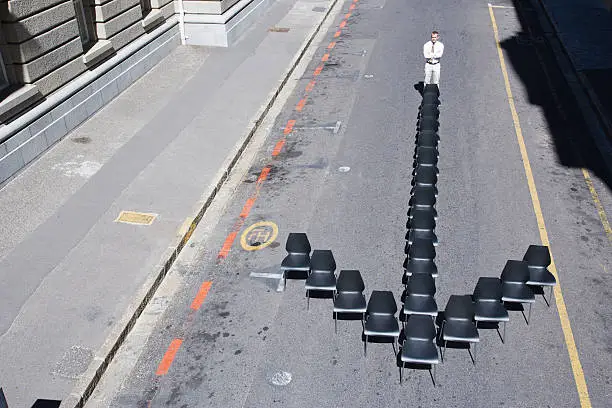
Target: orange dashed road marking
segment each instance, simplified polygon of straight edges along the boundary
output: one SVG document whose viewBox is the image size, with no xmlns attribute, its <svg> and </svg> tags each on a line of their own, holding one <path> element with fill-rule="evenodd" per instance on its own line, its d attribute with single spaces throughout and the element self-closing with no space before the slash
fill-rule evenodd
<svg viewBox="0 0 612 408">
<path fill-rule="evenodd" d="M 345 15 L 345 19 L 348 20 L 350 18 L 351 14 L 350 12 Z"/>
<path fill-rule="evenodd" d="M 350 5 L 349 10 L 354 10 L 355 8 L 355 4 L 351 4 L 351 7 Z"/>
<path fill-rule="evenodd" d="M 320 65 L 315 69 L 314 74 L 316 76 L 317 76 L 321 73 L 323 69 L 323 65 Z"/>
<path fill-rule="evenodd" d="M 336 42 L 332 42 L 328 45 L 327 49 L 330 50 L 334 48 L 336 44 Z"/>
<path fill-rule="evenodd" d="M 339 37 L 341 35 L 341 31 L 339 30 L 335 32 L 334 37 L 335 38 Z"/>
<path fill-rule="evenodd" d="M 286 135 L 292 132 L 293 128 L 296 122 L 295 120 L 289 120 L 284 130 L 284 134 Z"/>
<path fill-rule="evenodd" d="M 345 27 L 347 23 L 346 21 L 342 21 L 339 26 L 340 28 L 344 28 Z"/>
<path fill-rule="evenodd" d="M 157 376 L 165 375 L 168 371 L 183 341 L 182 339 L 176 338 L 171 342 L 168 348 L 158 367 L 156 374 Z"/>
<path fill-rule="evenodd" d="M 193 310 L 199 310 L 205 299 L 212 285 L 212 282 L 208 281 L 204 281 L 206 282 L 203 282 L 199 290 L 190 307 Z"/>
<path fill-rule="evenodd" d="M 306 103 L 306 98 L 302 98 L 298 103 L 296 106 L 296 111 L 302 111 Z"/>
<path fill-rule="evenodd" d="M 284 138 L 279 141 L 278 141 L 273 150 L 272 155 L 274 157 L 278 156 L 282 150 L 283 147 L 285 143 L 286 139 L 285 140 Z"/>
<path fill-rule="evenodd" d="M 316 81 L 315 80 L 311 80 L 305 88 L 306 92 L 311 92 L 314 87 L 316 83 Z"/>
<path fill-rule="evenodd" d="M 325 62 L 328 61 L 330 54 L 328 53 L 326 53 L 322 56 L 321 61 Z"/>
</svg>

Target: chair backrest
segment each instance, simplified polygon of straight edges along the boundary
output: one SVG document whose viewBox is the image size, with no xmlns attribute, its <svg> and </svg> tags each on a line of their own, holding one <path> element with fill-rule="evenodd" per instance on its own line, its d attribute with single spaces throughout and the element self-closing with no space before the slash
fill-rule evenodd
<svg viewBox="0 0 612 408">
<path fill-rule="evenodd" d="M 434 277 L 430 274 L 426 274 L 421 273 L 417 274 L 413 274 L 410 278 L 407 283 L 406 290 L 406 295 L 424 295 L 431 296 L 435 295 L 436 291 L 436 287 Z"/>
<path fill-rule="evenodd" d="M 424 230 L 434 230 L 436 226 L 435 217 L 435 213 L 433 207 L 415 207 L 410 213 L 410 218 L 408 222 L 409 226 L 408 227 L 409 229 Z"/>
<path fill-rule="evenodd" d="M 474 300 L 479 301 L 501 301 L 502 295 L 502 284 L 500 279 L 496 277 L 480 277 L 478 280 L 473 293 Z"/>
<path fill-rule="evenodd" d="M 507 283 L 518 283 L 523 284 L 527 282 L 530 276 L 528 267 L 528 263 L 524 261 L 512 260 L 508 260 L 505 265 L 500 277 L 502 282 Z"/>
<path fill-rule="evenodd" d="M 416 175 L 414 176 L 415 184 L 419 185 L 433 185 L 437 183 L 437 170 L 438 170 L 436 166 L 425 166 L 421 164 L 417 164 L 416 169 L 415 167 Z"/>
<path fill-rule="evenodd" d="M 459 320 L 472 321 L 474 318 L 474 306 L 471 297 L 468 295 L 451 295 L 448 301 L 447 305 L 445 309 L 445 314 L 444 318 L 447 320 Z"/>
<path fill-rule="evenodd" d="M 311 251 L 311 246 L 307 237 L 306 233 L 290 233 L 287 240 L 286 245 L 286 250 L 288 253 L 301 254 L 309 254 Z"/>
<path fill-rule="evenodd" d="M 411 315 L 408 319 L 406 323 L 404 332 L 405 338 L 413 340 L 419 340 L 432 341 L 436 336 L 436 331 L 433 320 L 430 316 L 420 315 Z"/>
<path fill-rule="evenodd" d="M 549 249 L 547 246 L 535 245 L 530 245 L 523 258 L 522 259 L 528 263 L 529 267 L 534 267 L 545 268 L 549 266 L 551 262 L 551 259 Z"/>
<path fill-rule="evenodd" d="M 408 252 L 408 256 L 412 259 L 432 260 L 435 259 L 436 254 L 433 242 L 432 240 L 420 239 L 415 239 L 415 240 L 410 247 Z"/>
<path fill-rule="evenodd" d="M 334 272 L 336 269 L 336 264 L 331 250 L 314 250 L 311 257 L 311 272 Z"/>
<path fill-rule="evenodd" d="M 365 290 L 365 285 L 359 270 L 341 270 L 337 279 L 336 288 L 337 292 L 357 292 L 361 293 Z"/>
<path fill-rule="evenodd" d="M 383 291 L 373 290 L 367 305 L 367 313 L 377 315 L 394 315 L 397 311 L 397 305 L 393 293 L 390 291 Z"/>
</svg>

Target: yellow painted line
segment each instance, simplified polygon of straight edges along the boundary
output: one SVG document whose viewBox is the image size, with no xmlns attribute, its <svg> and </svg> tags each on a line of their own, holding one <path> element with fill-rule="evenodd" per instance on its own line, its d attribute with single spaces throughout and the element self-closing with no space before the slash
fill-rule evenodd
<svg viewBox="0 0 612 408">
<path fill-rule="evenodd" d="M 551 253 L 551 263 L 549 269 L 551 273 L 556 277 L 557 284 L 554 288 L 554 294 L 564 336 L 578 393 L 581 406 L 583 408 L 592 407 L 586 382 L 574 338 L 566 306 L 564 301 L 561 284 L 553 257 L 541 207 L 532 171 L 513 98 L 510 86 L 509 78 L 502 50 L 499 39 L 498 29 L 493 11 L 493 7 L 489 6 L 489 11 L 497 47 L 499 59 L 514 125 L 522 159 L 526 175 L 533 206 L 536 217 L 542 245 L 548 246 Z"/>
<path fill-rule="evenodd" d="M 121 211 L 119 215 L 115 220 L 115 222 L 125 223 L 129 224 L 138 225 L 151 225 L 158 215 L 153 213 L 146 213 L 130 211 Z"/>
<path fill-rule="evenodd" d="M 608 220 L 606 213 L 597 193 L 594 187 L 590 174 L 586 169 L 582 168 L 582 173 L 591 194 L 592 199 L 595 205 L 605 232 L 607 236 L 610 243 L 612 243 L 612 229 Z"/>
<path fill-rule="evenodd" d="M 274 222 L 268 221 L 260 221 L 262 222 L 257 222 L 250 226 L 243 232 L 240 242 L 243 249 L 247 251 L 253 251 L 265 248 L 271 244 L 276 238 L 278 234 L 278 227 Z"/>
</svg>

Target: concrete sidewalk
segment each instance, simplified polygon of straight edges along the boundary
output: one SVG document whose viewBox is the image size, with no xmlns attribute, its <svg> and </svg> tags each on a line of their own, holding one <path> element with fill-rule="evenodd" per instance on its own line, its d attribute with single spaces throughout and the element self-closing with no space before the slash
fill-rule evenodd
<svg viewBox="0 0 612 408">
<path fill-rule="evenodd" d="M 612 143 L 612 13 L 609 0 L 536 0 L 541 4 L 563 47 L 578 77 L 581 84 L 585 89 L 592 106 L 596 111 L 604 127 L 610 142 Z"/>
<path fill-rule="evenodd" d="M 173 261 L 229 172 L 336 0 L 278 0 L 261 21 L 245 33 L 241 41 L 230 49 L 180 48 L 0 190 L 0 346 L 0 381 L 11 407 L 28 407 L 38 398 L 66 400 L 72 390 L 71 401 L 90 390 Z M 154 215 L 150 226 L 116 222 L 121 211 L 135 211 Z M 268 30 L 273 26 L 290 30 Z"/>
</svg>

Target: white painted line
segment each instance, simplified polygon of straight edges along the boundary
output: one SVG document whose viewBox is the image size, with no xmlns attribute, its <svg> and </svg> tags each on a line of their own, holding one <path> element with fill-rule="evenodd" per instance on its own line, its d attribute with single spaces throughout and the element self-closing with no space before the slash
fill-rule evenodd
<svg viewBox="0 0 612 408">
<path fill-rule="evenodd" d="M 255 272 L 251 272 L 249 277 L 258 278 L 276 279 L 280 279 L 282 277 L 282 273 L 273 273 Z"/>
<path fill-rule="evenodd" d="M 341 125 L 341 121 L 337 121 L 335 126 L 333 130 L 333 134 L 337 134 L 339 132 Z"/>
<path fill-rule="evenodd" d="M 490 3 L 488 3 L 489 7 L 493 8 L 508 9 L 513 9 L 516 7 L 512 6 L 507 6 L 497 5 L 493 5 Z"/>
</svg>

